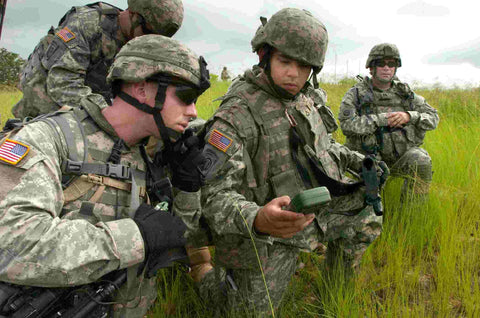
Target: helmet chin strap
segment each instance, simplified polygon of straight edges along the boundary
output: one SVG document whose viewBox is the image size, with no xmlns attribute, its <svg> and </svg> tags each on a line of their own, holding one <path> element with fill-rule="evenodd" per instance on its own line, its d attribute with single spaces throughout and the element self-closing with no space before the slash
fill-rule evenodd
<svg viewBox="0 0 480 318">
<path fill-rule="evenodd" d="M 281 98 L 288 99 L 292 99 L 298 94 L 294 95 L 289 92 L 276 84 L 271 76 L 271 68 L 270 61 L 272 54 L 272 48 L 268 46 L 264 46 L 266 47 L 261 48 L 258 53 L 260 61 L 258 65 L 260 67 L 264 70 L 270 83 L 276 92 Z M 314 68 L 312 73 L 314 88 L 318 88 L 319 87 L 316 75 L 320 72 L 320 68 Z"/>
<path fill-rule="evenodd" d="M 170 142 L 170 137 L 178 138 L 178 134 L 165 126 L 161 112 L 163 105 L 165 101 L 167 85 L 159 83 L 157 93 L 155 99 L 155 107 L 152 107 L 144 103 L 140 103 L 137 99 L 126 93 L 121 91 L 116 95 L 129 104 L 140 110 L 149 114 L 153 115 L 156 124 L 165 147 L 166 151 L 171 151 L 173 146 L 171 140 Z"/>
</svg>

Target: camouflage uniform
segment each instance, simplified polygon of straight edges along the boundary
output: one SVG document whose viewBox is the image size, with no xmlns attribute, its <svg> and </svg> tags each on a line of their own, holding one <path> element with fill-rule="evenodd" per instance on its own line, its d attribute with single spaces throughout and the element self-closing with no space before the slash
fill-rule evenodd
<svg viewBox="0 0 480 318">
<path fill-rule="evenodd" d="M 321 98 L 309 87 L 292 100 L 281 98 L 272 86 L 263 70 L 254 68 L 237 81 L 226 96 L 224 101 L 209 124 L 206 151 L 219 158 L 216 163 L 219 167 L 213 180 L 202 190 L 203 214 L 212 232 L 216 250 L 216 268 L 224 267 L 239 288 L 239 292 L 227 287 L 227 298 L 228 308 L 237 307 L 243 303 L 259 312 L 269 311 L 268 298 L 250 234 L 254 236 L 254 242 L 262 265 L 273 306 L 277 307 L 296 267 L 296 260 L 300 249 L 310 250 L 321 242 L 343 243 L 347 266 L 355 266 L 370 243 L 381 233 L 382 217 L 375 215 L 370 207 L 353 216 L 324 212 L 317 213 L 316 221 L 290 239 L 281 239 L 254 233 L 253 224 L 259 208 L 274 198 L 284 195 L 292 196 L 306 189 L 292 158 L 292 150 L 289 140 L 290 125 L 285 113 L 289 113 L 298 123 L 297 127 L 307 142 L 309 150 L 314 152 L 326 174 L 337 180 L 343 180 L 343 174 L 347 168 L 359 171 L 363 156 L 333 141 L 324 123 L 335 121 L 331 116 L 321 116 L 319 109 L 325 107 Z M 315 187 L 321 185 L 313 176 L 312 170 L 307 169 Z M 207 278 L 203 284 L 203 294 L 212 284 Z M 299 150 L 300 162 L 307 163 L 306 155 Z M 227 146 L 223 147 L 214 141 L 219 136 Z M 360 202 L 364 203 L 361 195 Z"/>
<path fill-rule="evenodd" d="M 33 117 L 56 110 L 65 105 L 78 105 L 81 99 L 86 96 L 100 94 L 105 98 L 104 105 L 110 104 L 112 96 L 110 90 L 110 86 L 105 82 L 108 70 L 120 48 L 128 41 L 119 28 L 118 19 L 119 13 L 123 10 L 106 3 L 98 2 L 89 5 L 74 7 L 61 19 L 57 28 L 50 30 L 46 36 L 42 38 L 27 61 L 20 77 L 20 85 L 23 92 L 23 98 L 12 109 L 13 115 L 18 118 Z M 181 21 L 183 17 L 183 7 L 181 1 L 177 0 L 169 1 L 155 0 L 149 6 L 162 8 L 155 10 L 161 12 L 165 11 L 169 14 L 168 21 Z M 164 26 L 166 32 L 172 35 L 172 27 L 165 21 Z M 157 29 L 162 26 L 160 22 L 156 25 L 150 21 L 157 33 L 165 34 Z M 129 0 L 134 3 L 146 2 L 138 0 Z M 156 16 L 152 18 L 166 18 L 162 16 Z M 176 12 L 172 12 L 172 8 L 176 8 Z"/>
<path fill-rule="evenodd" d="M 154 301 L 158 292 L 155 277 L 148 279 L 141 275 L 137 277 L 138 264 L 145 260 L 145 247 L 141 232 L 136 224 L 130 217 L 140 204 L 147 201 L 145 190 L 145 164 L 140 154 L 138 145 L 129 147 L 124 145 L 116 151 L 123 172 L 130 171 L 131 178 L 122 180 L 120 171 L 107 162 L 119 138 L 113 128 L 101 113 L 104 106 L 103 98 L 97 94 L 82 99 L 80 106 L 67 111 L 61 111 L 34 119 L 21 129 L 10 134 L 9 139 L 30 149 L 17 163 L 0 160 L 0 172 L 6 182 L 0 191 L 0 281 L 23 285 L 47 287 L 67 287 L 94 282 L 104 275 L 115 270 L 127 268 L 128 274 L 127 283 L 120 288 L 112 310 L 115 317 L 142 317 Z M 199 61 L 194 59 L 193 53 L 172 40 L 157 35 L 152 42 L 143 46 L 146 51 L 156 52 L 157 64 L 161 58 L 159 53 L 166 45 L 168 39 L 172 50 L 177 53 L 178 67 L 174 62 L 152 69 L 152 73 L 185 68 L 187 72 L 179 76 L 195 79 L 198 75 Z M 175 199 L 173 207 L 174 213 L 193 215 L 200 209 L 200 192 L 185 192 L 175 189 Z M 124 52 L 128 56 L 117 59 L 115 79 L 122 79 L 124 75 L 134 78 L 134 74 L 121 71 L 135 61 L 135 53 Z M 97 170 L 114 171 L 107 176 L 90 173 L 79 176 L 69 170 L 84 158 L 82 166 L 91 165 Z M 140 41 L 147 42 L 147 35 L 124 47 L 132 52 Z M 143 76 L 150 77 L 149 73 L 137 74 L 137 80 L 141 80 Z"/>
<path fill-rule="evenodd" d="M 402 83 L 395 77 L 388 90 L 380 90 L 372 85 L 372 80 L 366 76 L 346 93 L 342 101 L 339 113 L 340 126 L 346 138 L 345 145 L 354 150 L 367 154 L 376 153 L 379 159 L 385 161 L 391 169 L 392 175 L 418 177 L 414 187 L 412 178 L 406 182 L 405 186 L 412 187 L 416 194 L 424 194 L 428 192 L 428 185 L 432 179 L 432 166 L 431 159 L 427 151 L 421 148 L 426 132 L 437 128 L 439 117 L 436 110 L 427 103 L 423 97 L 414 93 L 406 83 Z M 407 112 L 410 116 L 410 120 L 403 128 L 389 128 L 386 115 L 391 112 Z M 366 61 L 369 68 L 375 57 L 379 58 L 384 56 L 377 56 L 373 55 Z M 393 50 L 393 57 L 399 60 L 398 50 Z M 379 45 L 373 48 L 373 54 L 377 48 L 383 46 Z"/>
</svg>

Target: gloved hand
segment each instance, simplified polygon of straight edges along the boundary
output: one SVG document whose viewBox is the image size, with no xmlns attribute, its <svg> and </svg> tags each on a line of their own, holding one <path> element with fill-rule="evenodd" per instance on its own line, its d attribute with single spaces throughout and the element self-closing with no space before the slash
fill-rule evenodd
<svg viewBox="0 0 480 318">
<path fill-rule="evenodd" d="M 198 136 L 194 135 L 194 131 L 191 129 L 187 129 L 179 140 L 173 145 L 173 153 L 168 155 L 170 159 L 170 165 L 172 172 L 172 185 L 183 191 L 190 192 L 197 192 L 205 182 L 205 176 L 202 169 L 206 161 L 203 152 L 203 148 L 201 145 L 201 141 Z"/>
<path fill-rule="evenodd" d="M 167 249 L 173 248 L 182 247 L 186 244 L 186 240 L 183 236 L 186 230 L 186 226 L 180 218 L 164 211 L 155 210 L 151 205 L 143 204 L 137 209 L 133 219 L 136 223 L 143 237 L 145 248 L 145 261 L 138 271 L 141 272 L 147 263 L 147 271 L 151 272 L 152 267 L 156 266 L 157 263 L 165 261 L 163 260 L 156 260 L 157 256 L 165 257 Z"/>
</svg>

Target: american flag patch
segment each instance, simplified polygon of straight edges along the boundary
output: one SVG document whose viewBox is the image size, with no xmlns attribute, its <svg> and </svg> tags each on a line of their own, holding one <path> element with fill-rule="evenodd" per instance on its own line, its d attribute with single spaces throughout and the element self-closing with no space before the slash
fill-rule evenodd
<svg viewBox="0 0 480 318">
<path fill-rule="evenodd" d="M 17 141 L 6 139 L 4 143 L 0 147 L 0 159 L 9 163 L 15 165 L 19 162 L 25 157 L 29 150 L 29 146 L 23 144 Z"/>
<path fill-rule="evenodd" d="M 232 145 L 233 142 L 232 139 L 227 137 L 218 131 L 219 130 L 214 129 L 211 134 L 207 142 L 214 146 L 220 150 L 224 152 L 226 152 L 228 148 Z"/>
<path fill-rule="evenodd" d="M 57 32 L 56 35 L 61 38 L 64 42 L 68 42 L 76 37 L 74 33 L 69 29 L 66 27 L 64 27 L 64 28 Z"/>
</svg>

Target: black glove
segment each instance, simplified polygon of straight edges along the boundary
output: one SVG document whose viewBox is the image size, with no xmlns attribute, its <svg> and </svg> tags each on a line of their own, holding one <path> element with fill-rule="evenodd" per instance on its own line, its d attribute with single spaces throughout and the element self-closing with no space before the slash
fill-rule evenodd
<svg viewBox="0 0 480 318">
<path fill-rule="evenodd" d="M 179 140 L 173 145 L 173 154 L 168 154 L 170 165 L 172 172 L 172 185 L 183 191 L 190 192 L 197 192 L 205 182 L 205 176 L 203 172 L 203 167 L 206 161 L 206 160 L 203 154 L 203 149 L 201 141 L 198 136 L 194 135 L 194 131 L 191 129 L 187 129 Z"/>
<path fill-rule="evenodd" d="M 151 267 L 156 265 L 159 261 L 155 259 L 158 256 L 166 255 L 167 249 L 173 248 L 182 247 L 186 244 L 186 240 L 183 236 L 187 228 L 186 226 L 180 218 L 164 211 L 155 210 L 152 206 L 143 203 L 136 211 L 134 219 L 143 237 L 145 248 L 145 261 L 139 270 L 141 272 L 147 263 L 147 272 L 151 272 Z"/>
</svg>

